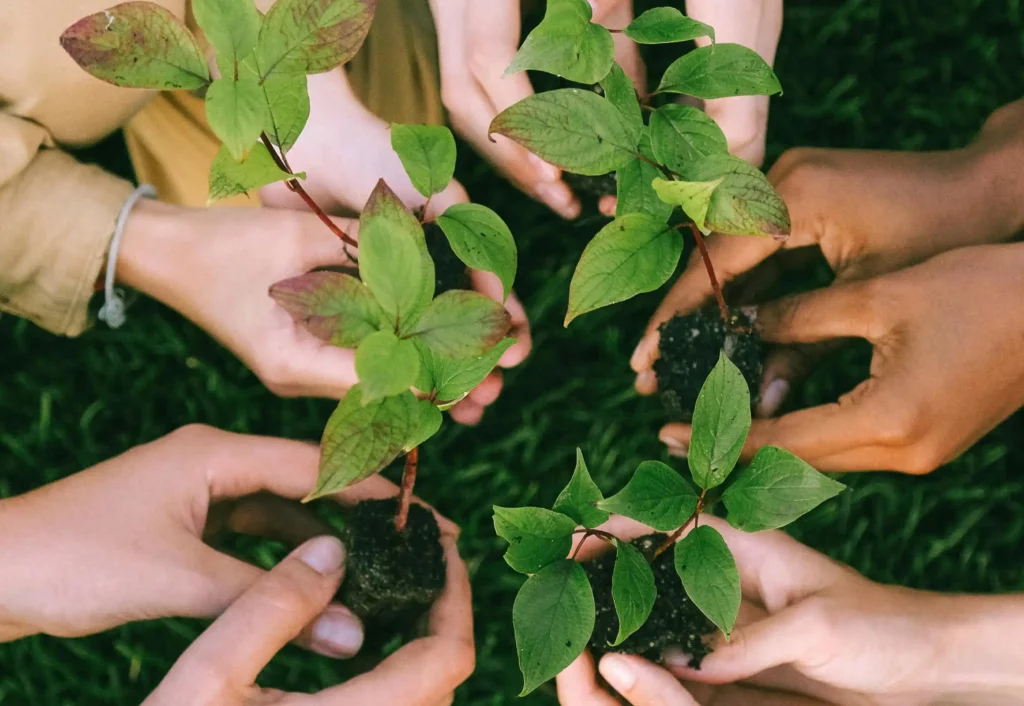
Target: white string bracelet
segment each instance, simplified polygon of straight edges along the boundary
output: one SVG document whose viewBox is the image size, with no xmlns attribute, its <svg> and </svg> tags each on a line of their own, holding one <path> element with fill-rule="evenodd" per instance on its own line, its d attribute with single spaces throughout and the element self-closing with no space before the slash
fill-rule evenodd
<svg viewBox="0 0 1024 706">
<path fill-rule="evenodd" d="M 140 198 L 156 198 L 157 194 L 155 187 L 149 184 L 142 184 L 133 191 L 123 205 L 116 218 L 114 234 L 110 246 L 108 254 L 104 290 L 104 302 L 97 315 L 99 319 L 103 321 L 112 329 L 120 328 L 126 322 L 126 305 L 123 291 L 114 287 L 117 259 L 127 217 Z"/>
</svg>

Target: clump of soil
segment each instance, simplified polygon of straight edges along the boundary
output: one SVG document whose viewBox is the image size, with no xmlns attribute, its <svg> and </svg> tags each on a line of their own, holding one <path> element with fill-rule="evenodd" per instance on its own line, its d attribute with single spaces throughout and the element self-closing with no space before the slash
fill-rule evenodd
<svg viewBox="0 0 1024 706">
<path fill-rule="evenodd" d="M 755 407 L 759 399 L 764 353 L 763 343 L 753 328 L 751 319 L 741 311 L 731 312 L 728 325 L 722 318 L 718 309 L 712 306 L 687 315 L 675 316 L 660 327 L 660 356 L 654 365 L 661 399 L 672 421 L 690 422 L 698 395 L 705 380 L 717 362 L 721 350 L 740 369 L 751 391 L 751 406 Z"/>
<path fill-rule="evenodd" d="M 609 552 L 584 565 L 593 589 L 596 607 L 596 622 L 589 646 L 596 660 L 608 652 L 635 654 L 655 661 L 659 660 L 664 649 L 670 646 L 677 646 L 686 654 L 691 656 L 690 667 L 699 668 L 703 658 L 711 651 L 702 638 L 715 632 L 716 628 L 689 598 L 674 567 L 673 551 L 665 551 L 651 564 L 657 590 L 657 596 L 651 615 L 643 626 L 617 647 L 609 647 L 618 634 L 618 621 L 612 597 L 612 581 L 615 553 Z M 668 536 L 663 534 L 651 534 L 633 540 L 632 544 L 650 557 Z"/>
<path fill-rule="evenodd" d="M 435 296 L 447 291 L 458 289 L 463 290 L 472 289 L 469 270 L 453 251 L 442 229 L 434 221 L 424 224 L 424 231 L 428 253 L 433 261 L 435 270 Z"/>
<path fill-rule="evenodd" d="M 411 623 L 430 607 L 443 591 L 446 579 L 446 565 L 437 522 L 431 511 L 417 504 L 411 505 L 406 530 L 401 534 L 396 532 L 394 524 L 397 503 L 395 499 L 361 501 L 348 512 L 341 535 L 347 551 L 345 576 L 337 598 L 363 620 L 376 624 Z"/>
</svg>

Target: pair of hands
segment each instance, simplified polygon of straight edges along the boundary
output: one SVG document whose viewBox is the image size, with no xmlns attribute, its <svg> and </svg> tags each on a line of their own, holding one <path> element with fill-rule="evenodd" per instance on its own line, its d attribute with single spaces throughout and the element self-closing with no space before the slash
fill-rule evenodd
<svg viewBox="0 0 1024 706">
<path fill-rule="evenodd" d="M 824 471 L 883 469 L 925 474 L 957 456 L 1024 403 L 1024 361 L 1016 352 L 1023 333 L 1024 251 L 1020 245 L 991 245 L 1009 240 L 1024 226 L 1013 171 L 1024 151 L 1023 101 L 994 113 L 972 146 L 948 152 L 912 153 L 803 149 L 786 152 L 768 175 L 791 210 L 793 233 L 786 243 L 738 237 L 714 237 L 708 247 L 720 279 L 727 281 L 747 274 L 747 286 L 754 291 L 785 275 L 783 252 L 818 245 L 837 277 L 831 287 L 759 306 L 756 324 L 764 340 L 779 344 L 766 361 L 760 416 L 775 414 L 792 385 L 841 339 L 865 338 L 875 346 L 870 378 L 836 403 L 754 421 L 744 452 L 747 458 L 762 445 L 781 445 Z M 694 258 L 657 311 L 631 360 L 640 393 L 649 394 L 656 390 L 657 327 L 676 313 L 693 311 L 712 295 L 703 263 Z M 659 435 L 673 453 L 687 453 L 690 426 L 670 423 Z"/>
<path fill-rule="evenodd" d="M 203 543 L 204 534 L 224 528 L 298 544 L 329 529 L 307 509 L 288 500 L 301 498 L 314 487 L 319 452 L 315 445 L 292 441 L 238 435 L 193 425 L 55 483 L 0 503 L 0 550 L 5 578 L 0 588 L 0 641 L 37 633 L 71 637 L 95 633 L 127 622 L 173 616 L 212 618 L 224 614 L 184 656 L 152 698 L 152 703 L 271 703 L 270 697 L 251 687 L 256 674 L 288 640 L 330 657 L 350 657 L 358 651 L 364 638 L 362 624 L 345 606 L 330 602 L 343 575 L 343 549 L 338 541 L 323 536 L 304 546 L 269 574 Z M 455 547 L 456 526 L 440 518 L 448 570 L 447 590 L 432 611 L 428 636 L 410 643 L 371 672 L 310 699 L 309 703 L 364 703 L 366 693 L 375 693 L 377 703 L 437 706 L 473 671 L 472 608 L 466 569 Z M 340 503 L 394 496 L 395 485 L 375 476 L 336 496 Z"/>
<path fill-rule="evenodd" d="M 729 706 L 733 704 L 873 706 L 931 704 L 1013 704 L 1020 700 L 1024 649 L 1009 648 L 995 636 L 1024 620 L 1024 602 L 1013 596 L 947 596 L 874 583 L 778 531 L 751 533 L 739 532 L 718 518 L 701 516 L 721 532 L 736 558 L 744 598 L 736 629 L 727 643 L 721 635 L 698 671 L 688 666 L 689 656 L 667 651 L 660 666 L 637 657 L 609 654 L 600 661 L 599 674 L 634 706 Z M 557 678 L 561 706 L 613 706 L 619 702 L 597 684 L 593 661 L 587 652 Z M 625 518 L 615 517 L 603 528 L 624 540 L 649 533 L 650 529 Z M 606 549 L 605 544 L 590 538 L 578 554 L 583 561 Z"/>
</svg>

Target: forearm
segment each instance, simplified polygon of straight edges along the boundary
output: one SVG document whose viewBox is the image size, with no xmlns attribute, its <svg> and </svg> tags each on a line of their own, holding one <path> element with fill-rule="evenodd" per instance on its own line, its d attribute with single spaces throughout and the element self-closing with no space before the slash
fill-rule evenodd
<svg viewBox="0 0 1024 706">
<path fill-rule="evenodd" d="M 964 150 L 973 165 L 974 180 L 985 195 L 985 206 L 998 226 L 993 229 L 994 242 L 1005 242 L 1020 236 L 1024 230 L 1024 176 L 1019 165 L 1024 164 L 1024 100 L 1018 100 L 995 111 L 986 122 L 974 142 Z"/>
</svg>

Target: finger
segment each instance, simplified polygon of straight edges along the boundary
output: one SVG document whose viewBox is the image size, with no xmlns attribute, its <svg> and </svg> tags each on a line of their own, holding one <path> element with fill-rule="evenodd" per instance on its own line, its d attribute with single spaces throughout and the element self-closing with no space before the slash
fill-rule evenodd
<svg viewBox="0 0 1024 706">
<path fill-rule="evenodd" d="M 642 658 L 630 655 L 608 654 L 601 659 L 598 670 L 613 688 L 625 697 L 632 706 L 700 706 L 670 672 Z"/>
<path fill-rule="evenodd" d="M 842 341 L 827 341 L 816 344 L 790 345 L 780 347 L 770 353 L 764 365 L 759 403 L 757 412 L 759 417 L 770 417 L 775 415 L 785 401 L 794 384 L 807 376 L 822 359 L 842 346 Z"/>
<path fill-rule="evenodd" d="M 607 217 L 612 218 L 615 216 L 617 207 L 617 198 L 613 195 L 603 195 L 598 202 L 598 212 Z"/>
<path fill-rule="evenodd" d="M 210 509 L 204 531 L 204 541 L 226 529 L 235 533 L 264 538 L 285 543 L 288 547 L 295 547 L 314 537 L 332 533 L 331 527 L 307 507 L 296 502 L 268 493 L 259 493 L 255 495 L 219 503 Z"/>
<path fill-rule="evenodd" d="M 589 651 L 586 651 L 556 677 L 556 684 L 558 699 L 560 706 L 617 706 L 618 700 L 607 693 L 597 682 L 595 665 Z"/>
<path fill-rule="evenodd" d="M 429 202 L 427 212 L 423 215 L 428 219 L 433 219 L 442 214 L 451 206 L 457 204 L 466 203 L 470 200 L 468 194 L 463 186 L 457 181 L 453 179 L 443 191 L 433 196 Z"/>
<path fill-rule="evenodd" d="M 303 221 L 302 251 L 306 268 L 310 270 L 321 267 L 342 266 L 355 266 L 356 264 L 350 257 L 357 255 L 358 249 L 346 244 L 332 232 L 317 218 L 311 215 Z M 358 241 L 359 221 L 355 219 L 332 217 L 330 218 L 345 234 Z"/>
<path fill-rule="evenodd" d="M 192 645 L 171 671 L 180 670 L 175 679 L 187 683 L 190 671 L 200 675 L 217 674 L 224 684 L 239 690 L 252 684 L 262 669 L 284 645 L 296 638 L 306 625 L 323 612 L 337 589 L 342 577 L 345 552 L 340 541 L 332 537 L 321 537 L 302 545 L 277 566 L 258 580 L 234 603 Z M 357 622 L 349 627 L 362 632 Z"/>
<path fill-rule="evenodd" d="M 338 400 L 343 396 L 359 381 L 355 369 L 355 353 L 353 349 L 342 348 L 320 341 L 304 330 L 297 330 L 295 334 L 304 340 L 296 342 L 295 353 L 283 363 L 275 372 L 275 376 L 286 383 L 278 385 L 267 382 L 280 396 L 312 396 Z"/>
<path fill-rule="evenodd" d="M 449 412 L 452 419 L 459 424 L 466 426 L 474 426 L 480 423 L 484 414 L 484 407 L 468 399 L 464 399 L 454 406 Z"/>
<path fill-rule="evenodd" d="M 631 4 L 624 0 L 587 0 L 591 7 L 592 13 L 591 23 L 600 24 L 605 24 L 609 17 L 621 11 L 622 7 Z M 612 29 L 622 29 L 623 27 L 613 25 Z"/>
<path fill-rule="evenodd" d="M 429 706 L 444 699 L 472 673 L 475 662 L 471 597 L 468 574 L 451 537 L 446 537 L 441 539 L 445 549 L 447 568 L 447 582 L 445 591 L 432 608 L 429 620 L 429 636 L 407 644 L 386 659 L 371 672 L 320 693 L 310 699 L 310 703 L 325 706 L 357 704 L 373 704 L 377 706 Z"/>
<path fill-rule="evenodd" d="M 869 282 L 853 282 L 846 284 L 832 286 L 806 293 L 783 298 L 758 307 L 755 322 L 756 327 L 765 340 L 781 343 L 814 343 L 831 339 L 848 338 L 863 338 L 876 343 L 887 329 L 878 312 L 883 308 L 875 306 L 873 284 Z"/>
<path fill-rule="evenodd" d="M 505 70 L 515 57 L 521 33 L 521 13 L 520 0 L 491 0 L 486 3 L 469 2 L 466 9 L 468 27 L 472 27 L 475 37 L 471 44 L 470 62 L 474 77 L 489 99 L 496 113 L 532 95 L 533 89 L 526 72 L 519 72 L 508 76 L 504 75 Z"/>
<path fill-rule="evenodd" d="M 598 528 L 623 540 L 628 541 L 655 531 L 650 527 L 631 519 L 618 515 L 614 515 Z M 573 552 L 576 556 L 577 560 L 583 562 L 591 560 L 604 553 L 611 550 L 611 546 L 605 541 L 597 537 L 589 536 L 584 539 L 583 533 L 574 537 Z M 582 542 L 582 546 L 577 549 L 577 545 Z"/>
<path fill-rule="evenodd" d="M 528 355 L 532 347 L 532 337 L 528 318 L 525 310 L 520 301 L 514 292 L 510 292 L 508 298 L 504 300 L 504 305 L 510 316 L 511 326 L 508 336 L 518 339 L 516 343 L 504 353 L 499 361 L 499 365 L 504 368 L 514 367 L 522 363 Z M 503 286 L 498 277 L 492 273 L 479 270 L 471 270 L 471 279 L 473 288 L 480 293 L 502 303 L 504 293 Z"/>
<path fill-rule="evenodd" d="M 496 370 L 491 373 L 479 384 L 474 389 L 470 391 L 467 399 L 480 406 L 485 407 L 494 403 L 500 395 L 503 385 L 503 378 L 500 370 Z"/>
</svg>

